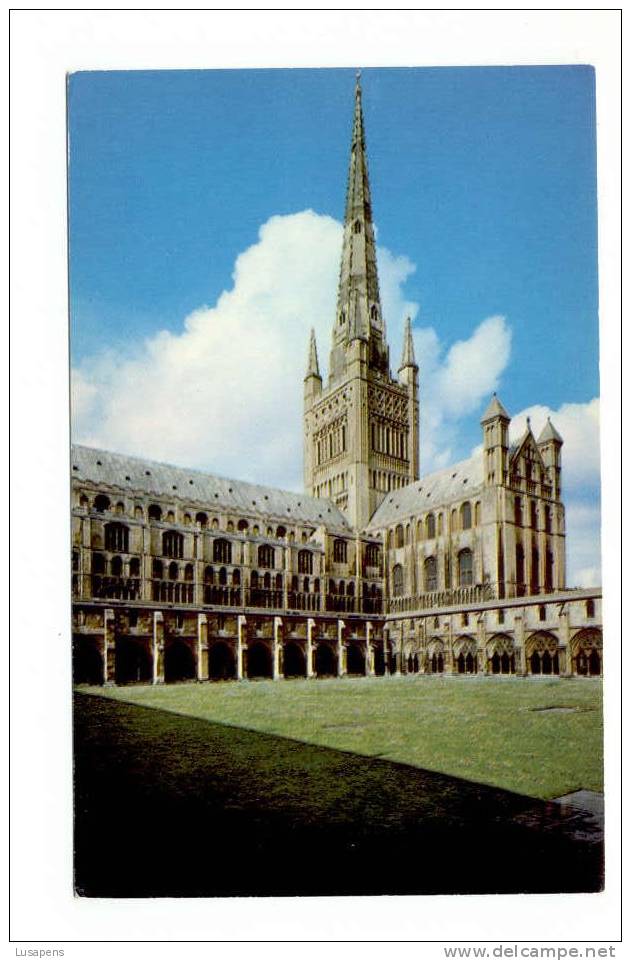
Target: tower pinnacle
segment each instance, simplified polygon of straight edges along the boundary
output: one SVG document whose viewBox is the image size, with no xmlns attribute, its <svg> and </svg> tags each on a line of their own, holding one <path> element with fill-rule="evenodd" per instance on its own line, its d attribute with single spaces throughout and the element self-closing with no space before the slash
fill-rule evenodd
<svg viewBox="0 0 631 961">
<path fill-rule="evenodd" d="M 316 339 L 314 328 L 311 328 L 307 368 L 306 377 L 313 376 L 320 378 Z"/>
<path fill-rule="evenodd" d="M 415 360 L 414 346 L 413 341 L 411 325 L 411 319 L 408 315 L 406 319 L 405 326 L 403 346 L 401 363 L 399 369 L 400 371 L 407 367 L 417 367 Z"/>
</svg>

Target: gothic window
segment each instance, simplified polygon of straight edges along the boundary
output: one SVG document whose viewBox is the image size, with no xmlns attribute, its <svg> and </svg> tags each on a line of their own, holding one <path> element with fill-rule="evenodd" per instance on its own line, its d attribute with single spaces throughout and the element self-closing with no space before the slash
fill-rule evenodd
<svg viewBox="0 0 631 961">
<path fill-rule="evenodd" d="M 308 593 L 309 591 L 309 578 L 305 576 L 303 583 L 303 593 Z"/>
<path fill-rule="evenodd" d="M 458 527 L 457 526 L 457 511 L 454 507 L 451 512 L 451 528 L 452 532 L 457 531 Z"/>
<path fill-rule="evenodd" d="M 469 502 L 465 502 L 460 508 L 461 524 L 461 529 L 464 530 L 470 529 L 472 525 L 471 505 Z"/>
<path fill-rule="evenodd" d="M 475 526 L 479 526 L 481 518 L 480 516 L 481 506 L 479 500 L 475 505 L 474 520 Z"/>
<path fill-rule="evenodd" d="M 94 501 L 94 509 L 98 512 L 102 513 L 110 510 L 110 499 L 105 495 L 100 494 L 96 497 Z"/>
<path fill-rule="evenodd" d="M 276 533 L 276 537 L 277 539 L 281 539 L 285 538 L 286 534 L 286 530 L 284 526 L 283 527 L 282 525 L 277 527 Z"/>
<path fill-rule="evenodd" d="M 161 560 L 154 559 L 152 563 L 152 577 L 155 579 L 162 579 L 163 575 L 163 565 Z"/>
<path fill-rule="evenodd" d="M 411 528 L 409 522 L 406 526 L 405 531 L 405 543 L 409 545 L 411 538 Z"/>
<path fill-rule="evenodd" d="M 531 528 L 536 529 L 537 527 L 537 508 L 535 500 L 530 500 L 530 524 Z"/>
<path fill-rule="evenodd" d="M 426 519 L 426 534 L 428 539 L 434 539 L 436 535 L 436 524 L 435 515 L 429 514 Z"/>
<path fill-rule="evenodd" d="M 259 583 L 259 576 L 257 571 L 252 571 L 250 578 L 250 585 L 252 589 L 258 589 Z"/>
<path fill-rule="evenodd" d="M 404 547 L 404 531 L 402 525 L 397 525 L 395 532 L 395 543 L 397 548 Z"/>
<path fill-rule="evenodd" d="M 227 576 L 227 571 L 225 567 L 221 567 L 219 571 L 218 577 L 218 581 L 220 586 L 226 586 L 228 577 Z"/>
<path fill-rule="evenodd" d="M 240 519 L 237 526 L 239 532 L 245 532 L 249 529 L 248 521 L 244 519 Z"/>
<path fill-rule="evenodd" d="M 540 605 L 538 609 L 539 619 L 541 621 L 545 621 L 546 619 L 546 606 L 544 605 Z"/>
<path fill-rule="evenodd" d="M 99 574 L 105 573 L 105 559 L 103 555 L 99 553 L 94 553 L 92 556 L 92 573 Z"/>
<path fill-rule="evenodd" d="M 304 574 L 312 574 L 313 564 L 313 557 L 311 552 L 307 550 L 301 550 L 298 554 L 298 572 Z"/>
<path fill-rule="evenodd" d="M 553 554 L 551 550 L 546 550 L 545 563 L 545 589 L 546 593 L 550 593 L 553 588 Z"/>
<path fill-rule="evenodd" d="M 195 519 L 198 526 L 202 529 L 207 528 L 208 524 L 208 515 L 204 512 L 198 512 Z"/>
<path fill-rule="evenodd" d="M 105 549 L 109 551 L 118 551 L 127 553 L 129 549 L 129 528 L 122 524 L 118 523 L 107 523 L 104 528 L 105 536 Z"/>
<path fill-rule="evenodd" d="M 404 585 L 403 566 L 398 564 L 393 569 L 393 596 L 402 596 L 404 591 Z"/>
<path fill-rule="evenodd" d="M 224 563 L 228 564 L 232 563 L 232 546 L 231 542 L 223 538 L 218 538 L 214 540 L 213 547 L 213 561 L 216 563 Z"/>
<path fill-rule="evenodd" d="M 187 564 L 185 567 L 185 571 L 184 576 L 186 581 L 192 581 L 194 578 L 194 569 L 192 564 Z"/>
<path fill-rule="evenodd" d="M 137 556 L 130 559 L 130 564 L 129 571 L 130 577 L 140 577 L 140 560 Z"/>
<path fill-rule="evenodd" d="M 335 539 L 333 543 L 333 559 L 335 563 L 347 563 L 347 542 L 342 539 Z"/>
<path fill-rule="evenodd" d="M 535 594 L 539 592 L 539 553 L 536 547 L 533 546 L 531 556 L 531 593 Z"/>
<path fill-rule="evenodd" d="M 458 556 L 458 563 L 459 585 L 461 587 L 471 586 L 473 583 L 473 553 L 468 549 L 463 549 Z"/>
<path fill-rule="evenodd" d="M 269 545 L 265 544 L 258 547 L 258 566 L 265 568 L 273 568 L 275 565 L 275 554 L 274 549 Z"/>
<path fill-rule="evenodd" d="M 375 321 L 376 320 L 378 319 L 378 311 L 376 305 L 373 304 L 370 309 L 370 314 L 371 320 Z"/>
<path fill-rule="evenodd" d="M 522 506 L 520 497 L 515 497 L 514 504 L 514 522 L 516 526 L 522 526 Z"/>
<path fill-rule="evenodd" d="M 357 234 L 361 233 L 361 224 L 360 220 L 356 220 L 353 229 L 355 234 Z"/>
<path fill-rule="evenodd" d="M 436 557 L 427 557 L 424 563 L 425 589 L 427 592 L 436 591 L 438 586 L 437 581 L 437 566 Z"/>
<path fill-rule="evenodd" d="M 366 547 L 366 562 L 367 566 L 378 567 L 381 562 L 381 554 L 379 546 L 375 544 L 368 544 Z"/>
<path fill-rule="evenodd" d="M 589 618 L 594 618 L 595 614 L 595 605 L 593 599 L 589 599 L 585 601 L 586 617 Z"/>
<path fill-rule="evenodd" d="M 174 531 L 166 531 L 162 537 L 163 548 L 162 552 L 164 556 L 175 558 L 183 558 L 183 549 L 184 539 L 181 533 Z"/>
<path fill-rule="evenodd" d="M 320 591 L 320 580 L 316 578 L 314 581 L 313 585 L 313 589 L 314 593 L 319 593 Z"/>
<path fill-rule="evenodd" d="M 517 596 L 523 596 L 524 590 L 524 552 L 521 544 L 516 544 L 516 578 Z"/>
<path fill-rule="evenodd" d="M 121 556 L 114 556 L 111 561 L 111 574 L 116 577 L 122 576 L 123 570 L 123 562 Z"/>
<path fill-rule="evenodd" d="M 232 575 L 232 586 L 240 586 L 241 580 L 240 571 L 238 568 L 233 570 Z"/>
<path fill-rule="evenodd" d="M 442 535 L 443 527 L 443 517 L 442 513 L 438 513 L 438 522 L 437 526 L 438 536 Z"/>
<path fill-rule="evenodd" d="M 552 525 L 551 510 L 549 505 L 546 505 L 544 509 L 544 524 L 546 533 L 552 533 Z"/>
<path fill-rule="evenodd" d="M 214 580 L 214 570 L 212 566 L 206 566 L 204 572 L 204 583 L 208 585 L 212 584 Z"/>
<path fill-rule="evenodd" d="M 148 509 L 148 514 L 149 520 L 160 521 L 161 519 L 162 511 L 160 506 L 156 504 L 151 504 Z"/>
<path fill-rule="evenodd" d="M 179 569 L 177 564 L 174 561 L 169 564 L 168 572 L 168 576 L 170 580 L 177 580 L 179 575 Z"/>
<path fill-rule="evenodd" d="M 340 326 L 343 326 L 345 322 L 345 313 L 342 309 L 342 311 L 340 311 L 340 315 L 339 320 Z"/>
</svg>

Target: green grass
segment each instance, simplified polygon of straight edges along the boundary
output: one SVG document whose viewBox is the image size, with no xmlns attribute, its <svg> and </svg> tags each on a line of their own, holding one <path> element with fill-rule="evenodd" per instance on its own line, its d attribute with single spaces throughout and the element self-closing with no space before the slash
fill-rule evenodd
<svg viewBox="0 0 631 961">
<path fill-rule="evenodd" d="M 154 687 L 82 688 L 114 699 L 368 756 L 379 757 L 546 799 L 582 788 L 603 791 L 602 730 L 602 686 L 598 679 L 547 679 L 444 678 L 410 677 L 308 681 L 194 684 Z M 549 713 L 536 708 L 569 707 L 576 709 L 570 713 Z"/>
</svg>

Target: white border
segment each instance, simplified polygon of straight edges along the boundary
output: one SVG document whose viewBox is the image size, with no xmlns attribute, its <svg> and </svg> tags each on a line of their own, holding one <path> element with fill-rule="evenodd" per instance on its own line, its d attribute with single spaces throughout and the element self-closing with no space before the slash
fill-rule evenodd
<svg viewBox="0 0 631 961">
<path fill-rule="evenodd" d="M 607 725 L 608 887 L 604 894 L 592 896 L 337 899 L 237 900 L 103 902 L 73 899 L 71 887 L 71 830 L 69 578 L 62 559 L 68 554 L 67 431 L 67 320 L 65 198 L 65 72 L 76 69 L 289 66 L 357 66 L 591 63 L 597 70 L 602 387 L 604 474 L 604 571 L 607 643 L 613 651 L 619 640 L 620 577 L 616 454 L 619 449 L 619 154 L 620 76 L 618 12 L 614 11 L 288 11 L 151 11 L 16 11 L 11 15 L 12 255 L 12 448 L 14 541 L 13 546 L 12 691 L 13 713 L 13 938 L 55 946 L 67 940 L 255 940 L 424 941 L 428 939 L 561 940 L 614 940 L 619 932 L 617 801 L 618 793 L 619 678 L 612 653 L 607 660 Z M 137 947 L 92 944 L 80 947 L 80 956 L 130 955 Z M 420 945 L 398 944 L 397 954 L 417 958 Z M 151 944 L 152 956 L 172 956 L 172 945 Z M 423 957 L 443 957 L 440 945 L 424 945 Z M 186 953 L 208 957 L 208 946 L 189 944 Z M 66 957 L 79 957 L 78 946 L 66 945 Z M 274 955 L 287 956 L 288 946 L 274 944 Z M 304 944 L 299 951 L 311 958 L 316 946 Z M 225 944 L 221 955 L 232 956 L 234 945 Z"/>
</svg>

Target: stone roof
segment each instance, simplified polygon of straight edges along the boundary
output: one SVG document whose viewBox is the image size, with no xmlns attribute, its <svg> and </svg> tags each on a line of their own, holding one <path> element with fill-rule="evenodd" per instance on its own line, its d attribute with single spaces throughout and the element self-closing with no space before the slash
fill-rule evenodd
<svg viewBox="0 0 631 961">
<path fill-rule="evenodd" d="M 209 512 L 219 509 L 251 516 L 273 517 L 276 521 L 283 520 L 287 523 L 303 523 L 317 527 L 323 525 L 338 531 L 350 531 L 350 524 L 332 501 L 307 495 L 218 476 L 199 471 L 74 444 L 71 449 L 72 479 L 136 494 L 181 500 Z"/>
<path fill-rule="evenodd" d="M 487 408 L 481 418 L 481 423 L 485 423 L 487 421 L 499 416 L 510 420 L 510 417 L 499 399 L 494 392 Z"/>
<path fill-rule="evenodd" d="M 562 438 L 557 431 L 551 421 L 550 417 L 548 417 L 547 421 L 537 441 L 537 444 L 542 444 L 551 440 L 556 441 L 562 444 L 563 442 Z"/>
<path fill-rule="evenodd" d="M 413 516 L 418 517 L 430 510 L 440 507 L 447 507 L 479 492 L 483 485 L 483 460 L 481 451 L 470 458 L 444 469 L 427 475 L 401 489 L 389 492 L 372 517 L 367 527 L 367 531 L 374 531 Z"/>
</svg>

